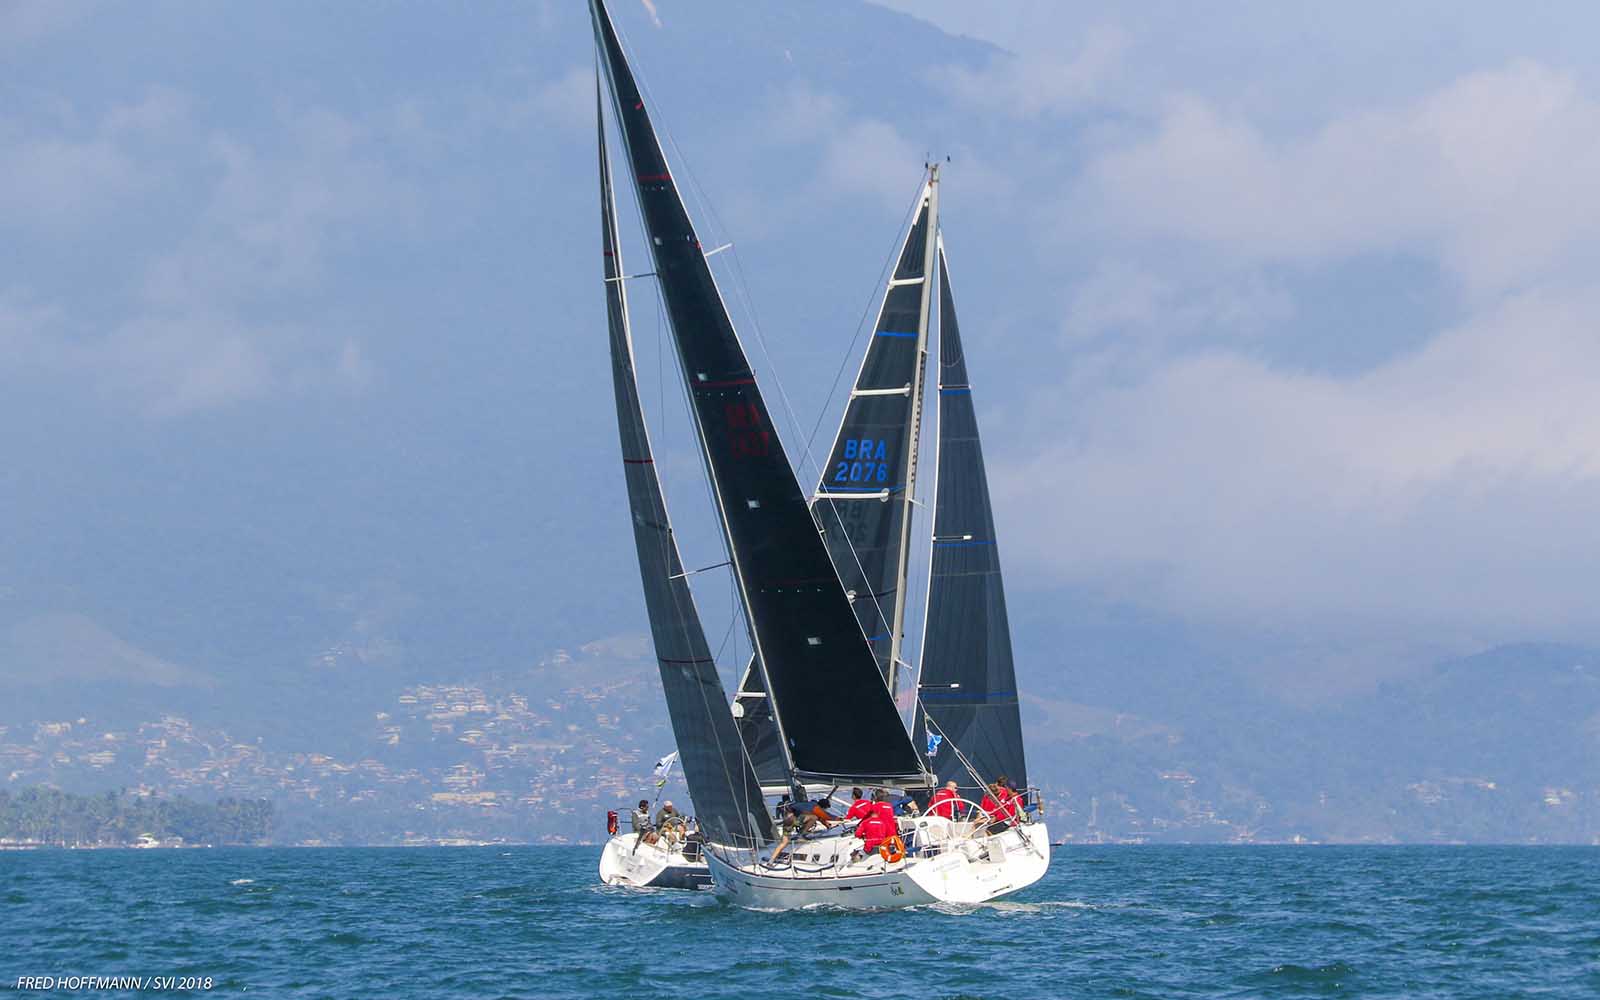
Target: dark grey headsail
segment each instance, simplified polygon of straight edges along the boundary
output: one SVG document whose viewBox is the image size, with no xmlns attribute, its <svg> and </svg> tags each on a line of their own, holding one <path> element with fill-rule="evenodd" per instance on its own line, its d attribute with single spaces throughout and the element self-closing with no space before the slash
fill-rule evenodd
<svg viewBox="0 0 1600 1000">
<path fill-rule="evenodd" d="M 931 179 L 922 186 L 915 218 L 903 242 L 832 449 L 823 469 L 812 504 L 836 567 L 887 684 L 896 691 L 905 606 L 903 594 L 921 414 L 923 371 L 927 354 L 928 272 L 932 262 L 930 227 L 936 225 L 937 166 Z"/>
<path fill-rule="evenodd" d="M 987 783 L 1004 774 L 1019 788 L 1025 788 L 1027 779 L 1010 634 L 993 515 L 971 389 L 941 241 L 938 256 L 940 296 L 936 507 L 929 589 L 919 686 L 923 712 L 944 739 L 932 761 L 940 782 L 953 779 L 970 792 L 978 791 L 950 746 L 953 741 Z M 923 714 L 916 716 L 919 743 L 928 733 Z"/>
<path fill-rule="evenodd" d="M 668 517 L 638 393 L 610 171 L 597 90 L 604 268 L 613 380 L 622 457 L 642 581 L 661 680 L 684 775 L 702 831 L 716 844 L 763 842 L 772 839 L 772 823 L 753 771 L 744 753 L 690 590 Z"/>
<path fill-rule="evenodd" d="M 664 156 L 643 99 L 602 0 L 591 0 L 595 29 L 670 324 L 737 585 L 793 777 L 800 780 L 915 784 L 923 780 L 924 772 L 853 613 L 723 303 L 703 251 Z"/>
</svg>

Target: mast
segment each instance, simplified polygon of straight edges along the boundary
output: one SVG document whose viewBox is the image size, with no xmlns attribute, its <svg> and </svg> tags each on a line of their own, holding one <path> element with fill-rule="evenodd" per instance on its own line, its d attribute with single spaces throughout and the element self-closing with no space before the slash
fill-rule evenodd
<svg viewBox="0 0 1600 1000">
<path fill-rule="evenodd" d="M 946 738 L 932 761 L 939 781 L 954 780 L 973 792 L 970 776 L 954 752 L 953 743 L 986 781 L 1003 774 L 1025 789 L 1027 778 L 1013 655 L 994 520 L 978 426 L 941 235 L 937 240 L 940 303 L 936 499 L 930 560 L 928 599 L 918 687 L 921 709 L 914 723 L 919 745 L 932 726 Z"/>
<path fill-rule="evenodd" d="M 714 843 L 736 844 L 736 833 L 758 843 L 772 840 L 772 822 L 731 716 L 726 711 L 726 698 L 683 568 L 664 500 L 638 390 L 604 122 L 597 77 L 597 124 L 602 213 L 602 242 L 610 353 L 621 453 L 641 578 L 659 671 L 684 774 L 699 821 Z"/>
<path fill-rule="evenodd" d="M 904 512 L 901 520 L 896 595 L 904 595 L 908 572 L 910 532 L 922 414 L 922 394 L 925 378 L 930 307 L 938 229 L 939 165 L 936 161 L 929 169 L 927 213 L 927 232 L 935 238 L 925 239 L 925 255 L 923 263 L 917 346 L 917 373 L 913 381 L 910 407 L 912 416 L 907 452 L 906 486 L 901 502 Z M 899 689 L 899 669 L 904 662 L 901 656 L 906 600 L 896 600 L 890 651 L 890 690 L 896 696 Z"/>
<path fill-rule="evenodd" d="M 644 101 L 602 0 L 590 0 L 595 30 L 679 360 L 741 601 L 794 782 L 829 781 L 922 786 L 927 777 L 883 682 L 798 483 L 669 168 Z"/>
</svg>

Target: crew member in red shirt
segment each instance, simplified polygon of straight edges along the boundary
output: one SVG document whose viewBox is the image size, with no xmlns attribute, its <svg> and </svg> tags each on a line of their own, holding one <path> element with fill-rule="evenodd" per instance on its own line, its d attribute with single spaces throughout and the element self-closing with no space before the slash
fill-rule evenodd
<svg viewBox="0 0 1600 1000">
<path fill-rule="evenodd" d="M 1002 802 L 1006 809 L 1006 818 L 1014 824 L 1022 822 L 1022 816 L 1024 801 L 1022 794 L 1015 789 L 1008 777 L 1003 775 L 996 779 L 1002 793 Z"/>
<path fill-rule="evenodd" d="M 852 789 L 853 800 L 844 817 L 844 821 L 858 820 L 863 819 L 872 812 L 872 802 L 864 794 L 862 788 L 856 787 Z"/>
<path fill-rule="evenodd" d="M 951 820 L 955 818 L 956 801 L 960 798 L 957 788 L 957 784 L 954 780 L 950 780 L 930 798 L 929 813 Z"/>
<path fill-rule="evenodd" d="M 863 850 L 868 853 L 872 852 L 885 840 L 897 834 L 898 824 L 892 805 L 888 802 L 888 793 L 880 789 L 874 795 L 870 813 L 861 821 L 856 830 L 856 834 L 863 842 Z"/>
<path fill-rule="evenodd" d="M 1008 818 L 1006 791 L 998 781 L 989 785 L 986 793 L 980 802 L 980 807 L 985 815 L 989 829 L 994 832 L 1004 829 Z"/>
<path fill-rule="evenodd" d="M 887 824 L 888 833 L 886 835 L 892 835 L 898 831 L 898 821 L 887 791 L 880 789 L 874 794 L 873 811 L 881 822 Z"/>
</svg>

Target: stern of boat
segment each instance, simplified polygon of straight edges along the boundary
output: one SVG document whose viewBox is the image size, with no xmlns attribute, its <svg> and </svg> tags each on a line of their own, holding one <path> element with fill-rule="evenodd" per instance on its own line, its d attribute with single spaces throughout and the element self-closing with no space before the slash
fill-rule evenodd
<svg viewBox="0 0 1600 1000">
<path fill-rule="evenodd" d="M 1041 817 L 1033 821 L 987 837 L 957 840 L 940 853 L 921 859 L 907 866 L 907 873 L 924 893 L 942 902 L 962 904 L 977 904 L 1019 891 L 1039 881 L 1048 869 L 1050 850 L 1047 826 Z"/>
<path fill-rule="evenodd" d="M 608 885 L 644 887 L 653 885 L 673 864 L 674 856 L 652 845 L 638 843 L 636 835 L 629 833 L 612 837 L 603 849 L 599 864 L 599 874 L 602 882 Z"/>
</svg>

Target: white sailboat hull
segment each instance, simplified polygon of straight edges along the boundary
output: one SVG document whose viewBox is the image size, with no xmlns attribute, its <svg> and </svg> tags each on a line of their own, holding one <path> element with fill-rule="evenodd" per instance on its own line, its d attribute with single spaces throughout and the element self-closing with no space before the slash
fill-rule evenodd
<svg viewBox="0 0 1600 1000">
<path fill-rule="evenodd" d="M 1049 839 L 1045 822 L 1039 820 L 986 837 L 959 840 L 940 853 L 912 856 L 892 865 L 875 855 L 863 861 L 844 865 L 793 865 L 774 869 L 737 852 L 723 853 L 714 848 L 706 852 L 716 891 L 734 904 L 756 909 L 791 909 L 825 906 L 859 909 L 905 907 L 932 903 L 977 904 L 1016 892 L 1042 879 L 1049 865 Z"/>
<path fill-rule="evenodd" d="M 640 888 L 709 889 L 713 886 L 704 854 L 693 860 L 679 851 L 669 852 L 654 844 L 639 843 L 635 834 L 628 833 L 615 836 L 608 841 L 602 853 L 599 865 L 600 878 L 604 884 Z"/>
</svg>

